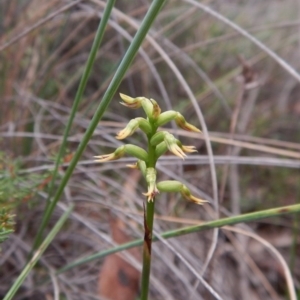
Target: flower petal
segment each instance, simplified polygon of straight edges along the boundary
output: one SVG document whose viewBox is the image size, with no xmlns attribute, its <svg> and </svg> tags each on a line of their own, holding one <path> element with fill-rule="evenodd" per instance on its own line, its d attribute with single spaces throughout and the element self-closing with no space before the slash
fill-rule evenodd
<svg viewBox="0 0 300 300">
<path fill-rule="evenodd" d="M 130 108 L 135 109 L 136 109 L 142 106 L 142 104 L 141 97 L 135 98 L 133 98 L 124 94 L 120 93 L 120 95 L 121 99 L 125 102 L 119 102 L 123 105 Z"/>
<path fill-rule="evenodd" d="M 159 117 L 161 113 L 161 109 L 157 103 L 154 99 L 150 99 L 151 102 L 153 106 L 152 114 L 152 118 L 155 120 Z"/>
<path fill-rule="evenodd" d="M 202 205 L 207 202 L 207 201 L 196 197 L 192 195 L 189 189 L 184 185 L 183 185 L 181 190 L 180 192 L 183 197 L 187 200 L 191 201 L 199 205 Z"/>
<path fill-rule="evenodd" d="M 96 159 L 95 162 L 104 162 L 109 161 L 116 160 L 124 156 L 125 152 L 125 146 L 120 146 L 122 147 L 118 147 L 113 153 L 109 154 L 102 155 L 98 156 L 95 156 Z"/>
<path fill-rule="evenodd" d="M 186 146 L 182 145 L 181 148 L 185 153 L 189 153 L 198 152 L 195 148 L 195 146 Z"/>
<path fill-rule="evenodd" d="M 97 156 L 93 156 L 98 159 L 94 160 L 96 162 L 104 162 L 108 161 L 113 160 L 113 154 L 106 154 L 108 155 Z"/>
<path fill-rule="evenodd" d="M 178 126 L 183 129 L 187 131 L 197 132 L 201 132 L 198 128 L 191 124 L 187 122 L 183 116 L 178 112 L 177 113 L 177 114 L 175 118 L 175 121 L 177 125 Z"/>
<path fill-rule="evenodd" d="M 126 126 L 126 127 L 117 134 L 116 139 L 121 140 L 126 138 L 127 137 L 132 135 L 139 127 L 139 123 L 137 119 L 132 119 Z"/>
<path fill-rule="evenodd" d="M 164 140 L 168 148 L 172 153 L 181 158 L 184 159 L 186 156 L 183 150 L 178 146 L 178 142 L 179 142 L 173 135 L 166 132 L 165 135 Z"/>
</svg>

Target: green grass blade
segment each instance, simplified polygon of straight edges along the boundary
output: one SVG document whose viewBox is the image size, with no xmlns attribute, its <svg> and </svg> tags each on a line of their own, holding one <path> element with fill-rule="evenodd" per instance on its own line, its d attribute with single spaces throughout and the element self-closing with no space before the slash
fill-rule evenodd
<svg viewBox="0 0 300 300">
<path fill-rule="evenodd" d="M 195 232 L 198 232 L 210 229 L 219 228 L 225 226 L 232 225 L 244 222 L 248 222 L 260 220 L 265 218 L 276 217 L 280 216 L 284 214 L 288 214 L 300 212 L 300 204 L 293 205 L 269 209 L 240 215 L 221 219 L 208 222 L 198 225 L 190 226 L 179 229 L 174 230 L 165 232 L 160 235 L 164 238 L 167 239 L 188 234 Z M 143 239 L 139 239 L 128 243 L 100 252 L 94 254 L 76 261 L 64 267 L 57 271 L 57 274 L 59 274 L 80 265 L 91 261 L 97 259 L 102 258 L 108 255 L 128 249 L 134 247 L 139 246 L 143 244 Z M 158 238 L 154 236 L 152 241 L 158 241 Z"/>
<path fill-rule="evenodd" d="M 61 217 L 50 232 L 46 238 L 37 250 L 31 259 L 24 268 L 23 270 L 10 289 L 7 293 L 3 300 L 8 300 L 13 299 L 14 296 L 17 291 L 29 273 L 38 261 L 44 252 L 52 241 L 56 235 L 60 230 L 69 216 L 73 208 L 73 206 L 71 206 Z"/>
<path fill-rule="evenodd" d="M 84 93 L 88 79 L 91 73 L 94 62 L 106 28 L 110 15 L 115 3 L 115 0 L 109 0 L 106 6 L 103 16 L 100 21 L 90 53 L 78 88 L 68 121 L 63 137 L 62 143 L 60 147 L 56 162 L 55 167 L 49 189 L 49 195 L 47 201 L 47 205 L 43 217 L 41 225 L 38 232 L 35 240 L 33 249 L 38 247 L 42 238 L 43 232 L 48 223 L 51 216 L 56 205 L 57 201 L 50 201 L 50 197 L 51 197 L 57 175 L 60 162 L 65 152 L 67 141 L 68 136 L 74 119 L 80 102 Z"/>
<path fill-rule="evenodd" d="M 61 196 L 65 187 L 75 168 L 94 131 L 106 110 L 113 96 L 116 92 L 125 74 L 138 51 L 144 39 L 165 1 L 159 0 L 154 0 L 151 5 L 141 25 L 128 49 L 119 66 L 111 82 L 104 95 L 102 100 L 95 113 L 83 137 L 63 178 L 54 196 L 54 198 L 50 208 L 46 211 L 43 223 L 39 232 L 39 239 L 50 218 L 54 208 L 57 202 Z"/>
</svg>

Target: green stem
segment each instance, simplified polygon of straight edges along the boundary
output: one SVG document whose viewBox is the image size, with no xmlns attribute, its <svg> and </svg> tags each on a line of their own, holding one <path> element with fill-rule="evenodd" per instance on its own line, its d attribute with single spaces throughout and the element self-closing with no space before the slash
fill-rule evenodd
<svg viewBox="0 0 300 300">
<path fill-rule="evenodd" d="M 147 207 L 145 219 L 145 235 L 143 245 L 143 260 L 142 279 L 141 288 L 142 286 L 141 293 L 141 300 L 147 300 L 148 296 L 150 278 L 151 264 L 151 258 L 152 238 L 154 215 L 155 199 L 152 200 L 154 201 L 147 202 Z"/>
<path fill-rule="evenodd" d="M 145 216 L 144 217 L 144 226 L 145 234 L 144 232 L 143 253 L 143 267 L 142 272 L 141 293 L 141 300 L 147 300 L 149 291 L 150 276 L 151 266 L 151 254 L 152 242 L 153 228 L 155 205 L 155 197 L 152 201 L 147 201 L 146 212 L 144 212 Z M 157 147 L 151 145 L 150 141 L 152 137 L 156 132 L 157 128 L 152 126 L 152 132 L 148 136 L 148 162 L 147 167 L 155 169 L 156 164 L 156 160 L 155 149 Z"/>
<path fill-rule="evenodd" d="M 295 271 L 295 267 L 297 259 L 297 248 L 298 242 L 297 242 L 299 234 L 299 220 L 300 214 L 298 213 L 294 215 L 293 224 L 292 236 L 293 236 L 292 240 L 292 244 L 290 250 L 290 259 L 289 264 L 292 275 Z"/>
<path fill-rule="evenodd" d="M 260 220 L 265 218 L 276 217 L 286 214 L 296 213 L 300 212 L 300 204 L 293 205 L 269 209 L 261 211 L 249 213 L 231 217 L 216 220 L 193 226 L 190 226 L 162 233 L 160 237 L 167 239 L 192 233 L 226 226 L 240 223 Z M 115 253 L 128 249 L 139 246 L 143 245 L 143 239 L 139 239 L 134 241 L 94 254 L 76 261 L 64 267 L 57 271 L 57 274 L 59 274 L 80 265 L 106 256 Z M 158 241 L 158 238 L 154 236 L 152 241 Z"/>
</svg>

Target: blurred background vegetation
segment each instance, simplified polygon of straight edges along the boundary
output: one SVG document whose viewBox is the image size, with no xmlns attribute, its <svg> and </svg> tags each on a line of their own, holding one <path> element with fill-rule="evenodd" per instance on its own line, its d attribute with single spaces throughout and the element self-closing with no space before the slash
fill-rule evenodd
<svg viewBox="0 0 300 300">
<path fill-rule="evenodd" d="M 220 217 L 297 203 L 300 198 L 300 93 L 299 82 L 275 60 L 256 46 L 250 40 L 210 14 L 183 0 L 179 1 L 167 1 L 119 89 L 124 94 L 154 98 L 164 110 L 172 109 L 180 111 L 190 123 L 201 126 L 196 107 L 200 107 L 211 137 L 220 203 Z M 26 262 L 42 218 L 54 164 L 86 60 L 106 1 L 2 0 L 0 4 L 0 223 L 0 242 L 10 235 L 1 245 L 0 264 L 0 296 L 6 292 Z M 113 138 L 130 118 L 139 116 L 140 112 L 129 110 L 119 104 L 120 98 L 116 94 L 77 167 L 56 209 L 51 222 L 57 220 L 69 203 L 76 203 L 71 218 L 26 280 L 15 299 L 53 299 L 53 293 L 61 299 L 96 299 L 97 282 L 102 261 L 91 262 L 60 275 L 59 280 L 53 275 L 55 270 L 83 256 L 111 247 L 108 212 L 112 213 L 125 222 L 127 233 L 134 238 L 143 236 L 142 209 L 144 185 L 137 176 L 126 168 L 126 164 L 134 160 L 126 158 L 110 164 L 100 165 L 93 163 L 93 156 L 111 152 L 122 143 Z M 204 277 L 224 299 L 288 299 L 284 278 L 278 262 L 263 245 L 248 237 L 224 230 L 220 232 L 218 244 Z M 68 139 L 67 153 L 62 160 L 56 185 L 65 170 L 138 26 L 150 5 L 150 1 L 138 0 L 134 1 L 117 1 Z M 300 66 L 300 2 L 296 0 L 213 0 L 201 2 L 220 15 L 241 27 L 276 53 L 297 71 Z M 177 256 L 162 244 L 155 244 L 150 299 L 214 299 L 196 279 Z M 197 195 L 213 202 L 212 180 L 207 151 L 203 136 L 187 135 L 171 126 L 185 144 L 196 145 L 198 152 L 183 161 L 167 155 L 159 162 L 160 178 L 183 178 Z M 241 228 L 255 232 L 278 249 L 290 266 L 296 288 L 300 296 L 300 257 L 299 215 L 261 221 Z M 156 233 L 215 217 L 211 206 L 199 207 L 184 201 L 178 196 L 161 195 L 157 201 Z M 213 239 L 212 231 L 169 240 L 172 246 L 201 272 Z M 126 140 L 142 146 L 144 136 L 136 134 Z M 189 96 L 188 90 L 194 95 L 196 102 Z"/>
</svg>

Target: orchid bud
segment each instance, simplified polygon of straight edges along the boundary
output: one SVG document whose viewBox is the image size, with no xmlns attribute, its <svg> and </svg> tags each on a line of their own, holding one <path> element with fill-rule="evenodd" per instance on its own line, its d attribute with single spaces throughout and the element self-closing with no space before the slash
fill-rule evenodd
<svg viewBox="0 0 300 300">
<path fill-rule="evenodd" d="M 156 146 L 155 153 L 156 158 L 158 158 L 164 154 L 168 149 L 168 148 L 165 142 L 164 141 L 162 142 Z"/>
<path fill-rule="evenodd" d="M 181 182 L 173 180 L 170 180 L 166 181 L 162 181 L 157 183 L 157 187 L 160 192 L 180 192 L 182 188 L 183 184 Z"/>
<path fill-rule="evenodd" d="M 135 145 L 129 144 L 124 145 L 126 154 L 128 154 L 146 162 L 148 161 L 148 153 L 143 149 L 142 148 Z"/>
<path fill-rule="evenodd" d="M 139 128 L 145 133 L 147 134 L 151 133 L 152 129 L 150 124 L 149 123 L 146 119 L 139 117 L 141 118 L 135 118 L 138 119 L 139 124 Z"/>
<path fill-rule="evenodd" d="M 136 109 L 142 106 L 142 98 L 144 97 L 133 98 L 124 94 L 120 93 L 120 96 L 124 102 L 121 102 L 119 103 L 127 107 L 134 109 Z"/>
<path fill-rule="evenodd" d="M 120 131 L 116 137 L 116 139 L 118 139 L 120 140 L 132 135 L 138 128 L 140 128 L 147 134 L 151 132 L 151 127 L 149 123 L 146 119 L 142 118 L 139 117 L 139 118 L 132 119 L 126 126 L 123 130 Z"/>
<path fill-rule="evenodd" d="M 152 146 L 157 146 L 156 153 L 156 157 L 158 157 L 165 153 L 167 149 L 177 156 L 183 159 L 186 155 L 185 156 L 185 152 L 188 153 L 197 152 L 197 151 L 194 146 L 183 146 L 182 143 L 171 134 L 166 131 L 161 131 L 157 133 L 151 138 L 150 142 Z"/>
<path fill-rule="evenodd" d="M 156 121 L 157 126 L 162 126 L 167 123 L 173 120 L 175 120 L 176 124 L 181 128 L 188 131 L 201 132 L 198 128 L 187 122 L 183 116 L 178 112 L 171 110 L 163 113 L 158 117 L 157 122 Z"/>
<path fill-rule="evenodd" d="M 167 123 L 175 119 L 175 118 L 177 114 L 177 112 L 172 110 L 168 111 L 167 111 L 160 114 L 158 118 L 156 123 L 158 127 L 161 126 L 162 126 Z"/>
<path fill-rule="evenodd" d="M 150 99 L 151 103 L 152 101 L 153 109 L 152 114 L 152 118 L 155 120 L 159 117 L 161 113 L 161 109 L 157 103 L 154 99 Z"/>
<path fill-rule="evenodd" d="M 174 119 L 177 125 L 178 126 L 183 129 L 187 131 L 200 132 L 201 132 L 198 128 L 187 122 L 183 116 L 178 112 L 177 113 L 177 114 L 175 118 Z"/>
<path fill-rule="evenodd" d="M 149 120 L 153 120 L 153 103 L 147 98 L 143 98 L 142 105 L 143 108 L 146 114 L 149 119 Z"/>
<path fill-rule="evenodd" d="M 160 131 L 156 133 L 152 136 L 152 137 L 150 141 L 150 142 L 152 146 L 156 146 L 157 145 L 163 141 L 164 141 L 165 135 L 169 133 L 166 131 Z"/>
<path fill-rule="evenodd" d="M 132 119 L 126 126 L 126 127 L 117 134 L 116 139 L 120 140 L 132 135 L 139 127 L 139 123 L 138 120 L 134 119 Z"/>
<path fill-rule="evenodd" d="M 117 160 L 125 155 L 125 145 L 122 146 L 117 148 L 113 153 L 104 155 L 97 156 L 93 156 L 96 158 L 95 162 L 104 162 L 108 161 Z"/>
<path fill-rule="evenodd" d="M 124 156 L 126 154 L 125 153 L 135 157 L 139 159 L 144 161 L 148 161 L 148 153 L 143 149 L 137 146 L 131 144 L 127 144 L 117 148 L 113 153 L 105 155 L 95 156 L 96 160 L 94 161 L 99 162 L 104 162 L 109 161 L 116 160 Z"/>
<path fill-rule="evenodd" d="M 197 204 L 201 205 L 206 202 L 208 201 L 204 200 L 203 200 L 192 195 L 190 191 L 185 185 L 178 181 L 164 181 L 157 183 L 157 189 L 161 192 L 180 192 L 183 197 L 187 200 L 191 201 Z"/>
<path fill-rule="evenodd" d="M 155 146 L 163 141 L 165 141 L 164 142 L 169 150 L 170 151 L 177 156 L 184 159 L 185 155 L 186 156 L 183 150 L 177 144 L 181 142 L 174 137 L 174 136 L 166 131 L 160 131 L 155 134 L 150 141 L 151 145 L 154 146 Z M 162 150 L 163 148 L 159 149 Z"/>
<path fill-rule="evenodd" d="M 177 144 L 178 140 L 171 134 L 167 133 L 165 136 L 164 141 L 166 143 L 167 147 L 169 150 L 170 151 L 177 156 L 183 159 L 187 156 L 186 155 L 179 145 Z"/>
<path fill-rule="evenodd" d="M 120 96 L 124 102 L 121 102 L 121 104 L 127 107 L 131 108 L 136 109 L 142 106 L 149 120 L 150 120 L 154 121 L 158 119 L 161 113 L 161 109 L 158 104 L 154 99 L 150 99 L 143 97 L 139 97 L 133 98 L 124 94 L 120 93 Z"/>
</svg>

